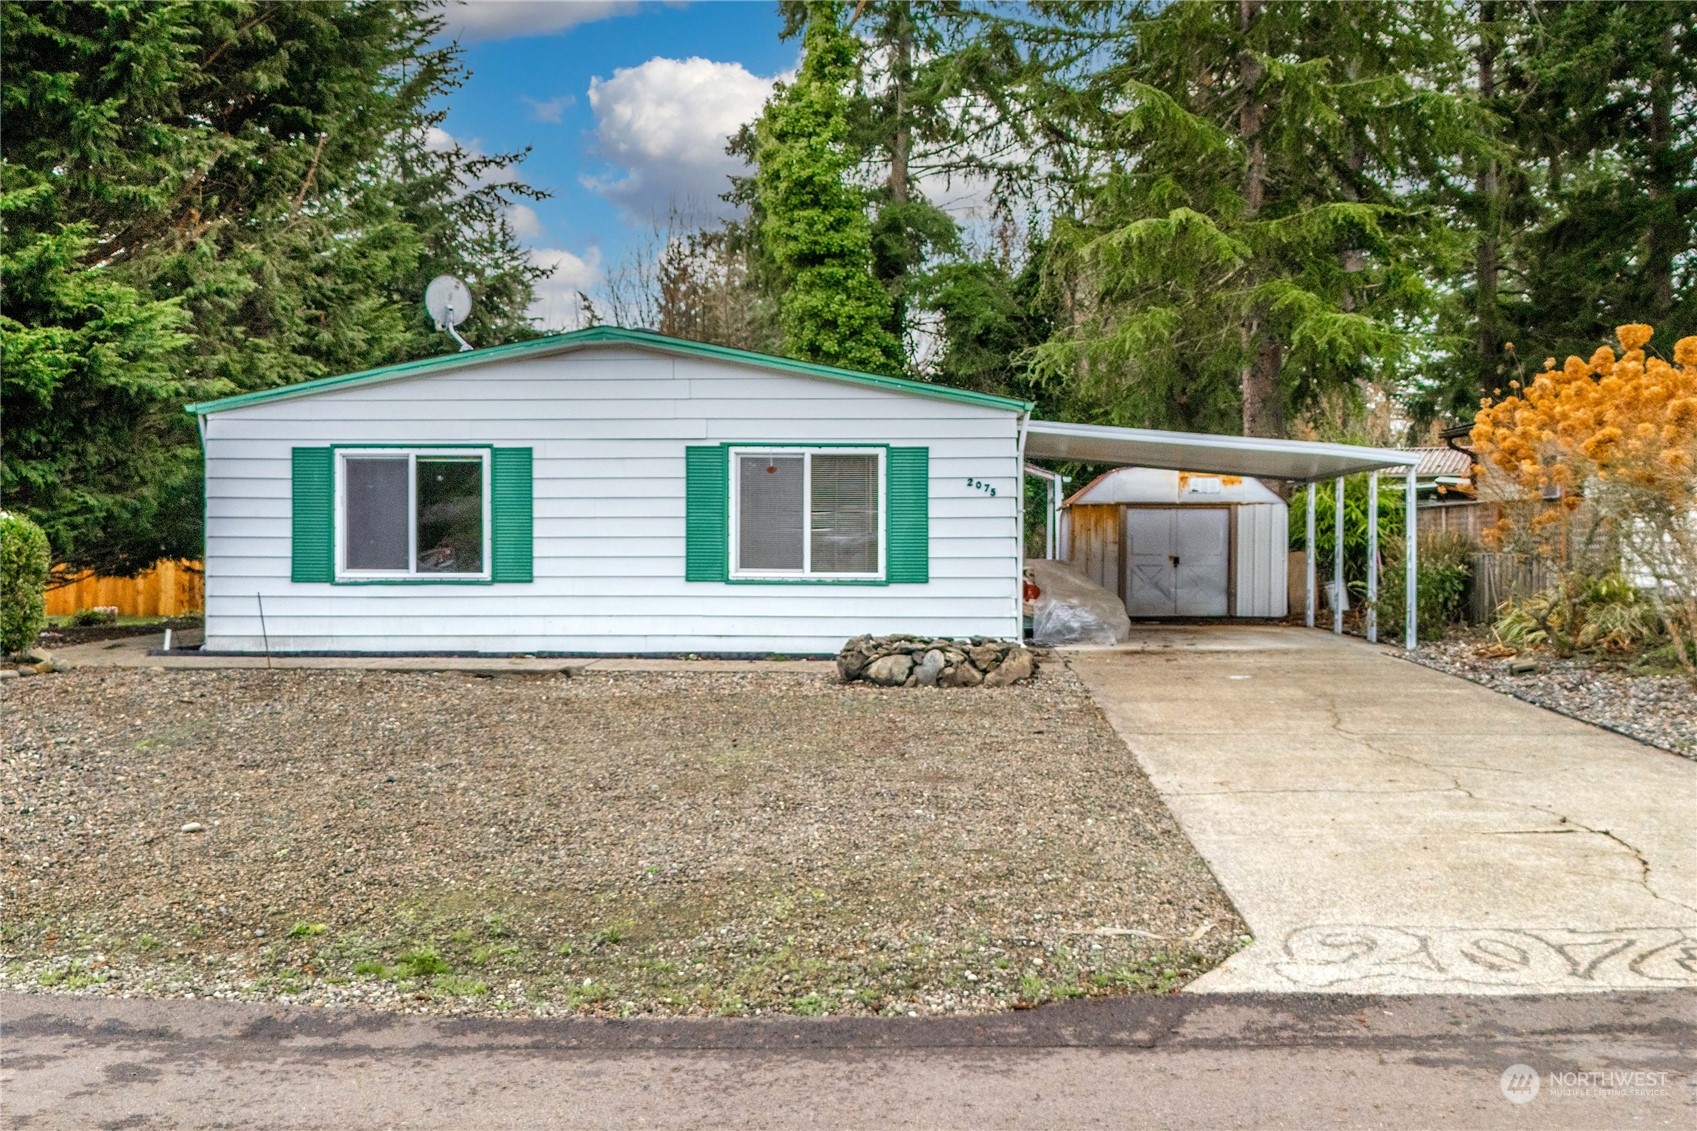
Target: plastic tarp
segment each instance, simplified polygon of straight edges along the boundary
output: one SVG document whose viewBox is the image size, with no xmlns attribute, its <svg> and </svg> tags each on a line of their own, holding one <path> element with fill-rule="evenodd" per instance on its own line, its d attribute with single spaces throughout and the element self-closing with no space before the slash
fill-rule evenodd
<svg viewBox="0 0 1697 1131">
<path fill-rule="evenodd" d="M 1125 606 L 1118 596 L 1096 584 L 1070 563 L 1043 559 L 1026 561 L 1025 576 L 1039 591 L 1033 602 L 1032 638 L 1034 643 L 1046 646 L 1085 644 L 1108 645 L 1122 643 L 1129 638 L 1131 626 Z"/>
</svg>

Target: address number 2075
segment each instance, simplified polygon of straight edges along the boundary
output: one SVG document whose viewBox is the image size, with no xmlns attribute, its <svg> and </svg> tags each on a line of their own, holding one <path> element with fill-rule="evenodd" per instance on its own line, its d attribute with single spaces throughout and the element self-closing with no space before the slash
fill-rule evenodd
<svg viewBox="0 0 1697 1131">
<path fill-rule="evenodd" d="M 969 478 L 965 481 L 969 487 L 988 493 L 992 497 L 996 496 L 997 492 L 996 488 L 988 483 L 974 478 Z"/>
</svg>

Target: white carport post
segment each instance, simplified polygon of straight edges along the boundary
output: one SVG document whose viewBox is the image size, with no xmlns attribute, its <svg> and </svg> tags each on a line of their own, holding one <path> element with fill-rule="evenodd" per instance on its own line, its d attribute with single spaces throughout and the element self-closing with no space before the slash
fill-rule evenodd
<svg viewBox="0 0 1697 1131">
<path fill-rule="evenodd" d="M 1045 558 L 1052 560 L 1065 560 L 1066 549 L 1061 543 L 1062 524 L 1061 519 L 1064 485 L 1071 479 L 1056 472 L 1027 464 L 1024 468 L 1025 474 L 1037 476 L 1045 481 L 1048 502 L 1045 526 Z"/>
<path fill-rule="evenodd" d="M 1333 633 L 1342 635 L 1343 630 L 1344 590 L 1344 521 L 1345 478 L 1339 475 L 1335 481 L 1333 588 L 1332 593 L 1333 621 Z"/>
<path fill-rule="evenodd" d="M 1369 472 L 1368 499 L 1368 535 L 1366 591 L 1366 636 L 1369 642 L 1378 642 L 1378 629 L 1376 603 L 1379 590 L 1378 527 L 1379 483 L 1379 472 Z"/>
<path fill-rule="evenodd" d="M 1316 531 L 1316 503 L 1317 493 L 1315 483 L 1309 482 L 1307 486 L 1305 531 L 1305 623 L 1308 628 L 1316 627 L 1316 564 L 1315 553 Z"/>
<path fill-rule="evenodd" d="M 1405 648 L 1413 651 L 1417 646 L 1417 468 L 1411 465 L 1406 471 L 1405 482 L 1405 623 Z"/>
</svg>

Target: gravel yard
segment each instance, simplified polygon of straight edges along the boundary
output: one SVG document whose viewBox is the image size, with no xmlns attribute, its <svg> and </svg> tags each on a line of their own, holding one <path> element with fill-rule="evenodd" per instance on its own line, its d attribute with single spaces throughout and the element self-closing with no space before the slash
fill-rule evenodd
<svg viewBox="0 0 1697 1131">
<path fill-rule="evenodd" d="M 510 1014 L 979 1013 L 1083 994 L 1170 990 L 1242 946 L 1245 927 L 1142 773 L 1070 671 L 1051 663 L 1033 685 L 948 691 L 888 690 L 789 673 L 607 673 L 481 677 L 463 673 L 83 670 L 6 682 L 0 779 L 3 985 L 29 991 L 277 999 L 447 1013 Z"/>
<path fill-rule="evenodd" d="M 1535 673 L 1511 674 L 1507 668 L 1511 658 L 1485 635 L 1469 634 L 1421 645 L 1411 658 L 1429 667 L 1457 675 L 1546 708 L 1623 733 L 1638 740 L 1692 758 L 1697 758 L 1697 695 L 1683 677 L 1676 675 L 1634 675 L 1619 664 L 1582 658 L 1562 659 L 1539 654 Z"/>
</svg>

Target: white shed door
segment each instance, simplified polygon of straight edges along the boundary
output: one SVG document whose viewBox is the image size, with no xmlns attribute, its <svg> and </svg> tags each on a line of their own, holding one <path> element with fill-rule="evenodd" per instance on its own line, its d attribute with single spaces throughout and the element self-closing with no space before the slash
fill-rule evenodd
<svg viewBox="0 0 1697 1131">
<path fill-rule="evenodd" d="M 1126 562 L 1126 604 L 1129 615 L 1136 617 L 1173 616 L 1176 610 L 1175 556 L 1173 510 L 1127 508 L 1125 512 Z"/>
<path fill-rule="evenodd" d="M 1219 508 L 1192 508 L 1173 511 L 1176 529 L 1175 542 L 1176 614 L 1182 616 L 1227 616 L 1228 606 L 1229 511 Z"/>
<path fill-rule="evenodd" d="M 1136 617 L 1190 616 L 1223 616 L 1228 615 L 1229 511 L 1224 508 L 1129 508 L 1125 511 L 1126 561 L 1126 604 L 1129 615 Z"/>
</svg>

